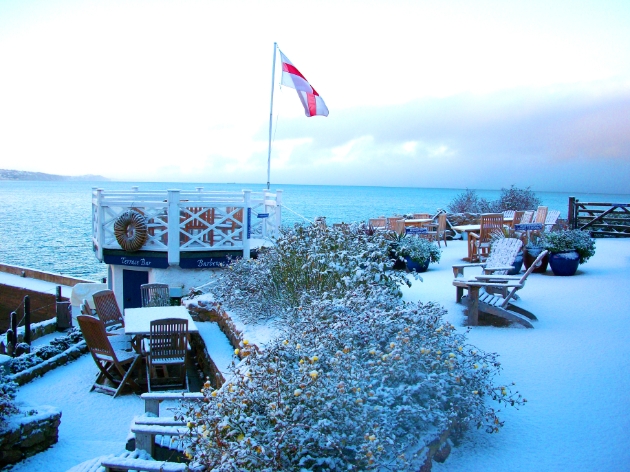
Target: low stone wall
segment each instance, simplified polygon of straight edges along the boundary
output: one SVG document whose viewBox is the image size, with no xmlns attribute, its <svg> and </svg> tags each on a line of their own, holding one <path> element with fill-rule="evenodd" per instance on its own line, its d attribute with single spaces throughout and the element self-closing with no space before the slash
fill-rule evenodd
<svg viewBox="0 0 630 472">
<path fill-rule="evenodd" d="M 72 346 L 61 353 L 30 368 L 12 375 L 8 375 L 7 378 L 15 382 L 19 385 L 23 385 L 38 377 L 42 376 L 49 371 L 66 364 L 71 361 L 78 359 L 82 355 L 88 352 L 88 348 L 85 341 L 82 341 Z"/>
<path fill-rule="evenodd" d="M 7 418 L 7 423 L 0 428 L 0 468 L 15 463 L 46 449 L 58 441 L 58 429 L 62 413 L 58 409 L 48 406 L 39 406 L 34 408 L 20 407 L 20 413 Z"/>
</svg>

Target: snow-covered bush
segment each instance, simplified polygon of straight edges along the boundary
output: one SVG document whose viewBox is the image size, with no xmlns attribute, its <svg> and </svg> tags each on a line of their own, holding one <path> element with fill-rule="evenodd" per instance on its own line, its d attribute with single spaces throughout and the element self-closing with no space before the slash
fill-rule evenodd
<svg viewBox="0 0 630 472">
<path fill-rule="evenodd" d="M 403 257 L 408 257 L 419 264 L 424 264 L 427 260 L 431 263 L 438 263 L 441 257 L 441 251 L 436 243 L 421 237 L 413 236 L 407 236 L 401 239 L 396 251 L 399 256 Z"/>
<path fill-rule="evenodd" d="M 17 409 L 14 403 L 16 397 L 18 385 L 15 382 L 7 380 L 0 370 L 0 425 L 5 421 L 7 416 L 17 413 Z"/>
<path fill-rule="evenodd" d="M 520 405 L 524 400 L 507 385 L 493 385 L 493 379 L 500 367 L 495 354 L 485 353 L 467 344 L 465 337 L 442 319 L 443 309 L 433 304 L 415 305 L 400 303 L 393 310 L 384 300 L 389 296 L 383 287 L 373 287 L 370 295 L 353 291 L 340 300 L 314 300 L 297 310 L 297 316 L 288 320 L 281 334 L 258 351 L 253 349 L 231 372 L 222 388 L 214 390 L 206 383 L 204 402 L 191 404 L 182 416 L 187 417 L 191 442 L 188 456 L 212 470 L 365 470 L 385 467 L 394 470 L 417 470 L 424 461 L 427 445 L 447 429 L 456 434 L 469 426 L 484 427 L 490 432 L 498 431 L 502 422 L 486 400 L 492 399 L 504 404 Z M 249 350 L 245 341 L 242 350 Z"/>
<path fill-rule="evenodd" d="M 73 327 L 68 333 L 52 340 L 48 345 L 44 345 L 33 349 L 33 351 L 14 358 L 9 361 L 9 366 L 11 373 L 18 373 L 28 369 L 63 352 L 71 346 L 83 340 L 83 336 L 79 328 Z"/>
<path fill-rule="evenodd" d="M 529 210 L 537 208 L 542 202 L 529 187 L 524 189 L 516 187 L 513 185 L 509 188 L 502 188 L 500 196 L 497 200 L 489 201 L 478 196 L 475 190 L 467 189 L 456 197 L 449 203 L 448 208 L 451 213 L 462 213 L 466 212 L 475 213 L 483 213 L 494 212 L 499 213 L 509 210 Z"/>
<path fill-rule="evenodd" d="M 212 289 L 215 298 L 232 310 L 237 310 L 244 321 L 252 322 L 271 318 L 281 321 L 286 317 L 292 316 L 293 309 L 302 305 L 305 294 L 313 298 L 333 299 L 343 297 L 345 293 L 352 291 L 366 293 L 375 285 L 385 286 L 393 297 L 400 297 L 400 285 L 409 283 L 404 274 L 392 270 L 394 261 L 390 256 L 391 242 L 379 233 L 369 234 L 354 224 L 348 231 L 337 231 L 317 225 L 296 225 L 292 228 L 285 230 L 273 246 L 260 252 L 257 259 L 236 261 L 220 274 Z"/>
<path fill-rule="evenodd" d="M 576 229 L 574 230 L 566 230 L 554 231 L 542 234 L 541 241 L 541 246 L 553 253 L 568 251 L 576 251 L 579 255 L 580 264 L 586 263 L 595 253 L 595 243 L 594 239 L 590 237 L 589 231 Z"/>
</svg>

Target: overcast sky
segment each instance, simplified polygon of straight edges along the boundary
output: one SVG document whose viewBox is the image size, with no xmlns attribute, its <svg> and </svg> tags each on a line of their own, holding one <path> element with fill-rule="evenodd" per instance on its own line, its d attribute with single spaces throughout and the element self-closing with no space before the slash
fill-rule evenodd
<svg viewBox="0 0 630 472">
<path fill-rule="evenodd" d="M 71 0 L 0 0 L 0 167 L 69 175 L 99 174 L 115 180 L 266 183 L 267 153 L 273 47 L 274 41 L 317 90 L 330 110 L 330 116 L 306 118 L 295 90 L 280 86 L 279 68 L 276 74 L 271 184 L 325 184 L 499 189 L 513 184 L 541 191 L 630 193 L 630 2 L 626 0 L 431 1 L 411 0 L 307 1 Z"/>
</svg>

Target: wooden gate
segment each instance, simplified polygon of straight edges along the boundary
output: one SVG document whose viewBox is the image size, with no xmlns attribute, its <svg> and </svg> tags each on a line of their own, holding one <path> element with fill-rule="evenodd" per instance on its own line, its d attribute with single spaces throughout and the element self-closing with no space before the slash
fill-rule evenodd
<svg viewBox="0 0 630 472">
<path fill-rule="evenodd" d="M 592 237 L 630 237 L 630 203 L 581 202 L 574 197 L 569 197 L 568 222 L 570 228 L 575 229 L 590 230 Z"/>
</svg>

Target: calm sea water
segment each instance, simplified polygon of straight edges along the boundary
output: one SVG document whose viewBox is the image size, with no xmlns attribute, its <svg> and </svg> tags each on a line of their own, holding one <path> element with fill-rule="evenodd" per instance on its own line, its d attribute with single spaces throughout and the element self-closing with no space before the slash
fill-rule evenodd
<svg viewBox="0 0 630 472">
<path fill-rule="evenodd" d="M 162 190 L 169 189 L 192 190 L 200 186 L 207 190 L 263 190 L 262 185 L 236 184 L 94 182 L 26 182 L 0 181 L 0 262 L 94 280 L 98 280 L 106 276 L 106 266 L 98 261 L 93 253 L 91 241 L 91 191 L 94 186 L 110 190 L 125 190 L 137 185 L 141 190 Z M 282 185 L 272 186 L 272 190 L 283 189 L 283 223 L 288 224 L 306 219 L 312 221 L 319 216 L 325 216 L 328 223 L 362 221 L 378 216 L 419 212 L 435 213 L 438 208 L 445 208 L 463 189 L 439 189 L 378 187 Z M 630 202 L 630 195 L 535 192 L 550 209 L 560 209 L 562 217 L 566 217 L 569 195 L 584 201 Z M 478 195 L 490 200 L 497 199 L 501 191 L 479 190 Z"/>
</svg>

